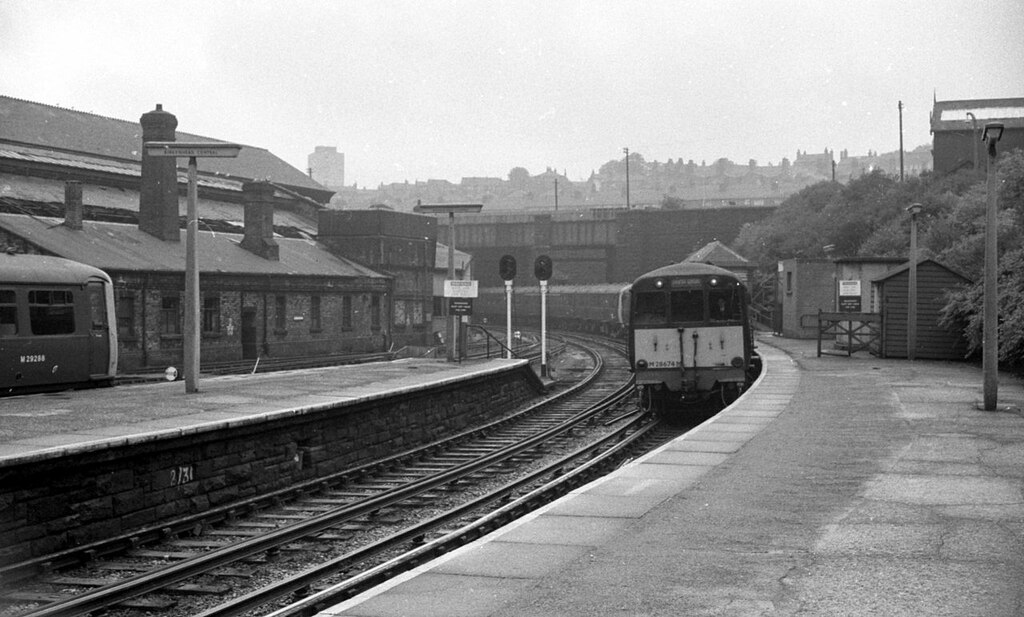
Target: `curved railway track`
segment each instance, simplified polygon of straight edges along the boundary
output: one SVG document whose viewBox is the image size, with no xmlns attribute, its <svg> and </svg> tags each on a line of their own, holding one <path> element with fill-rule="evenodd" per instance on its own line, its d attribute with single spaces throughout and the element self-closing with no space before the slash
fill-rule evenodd
<svg viewBox="0 0 1024 617">
<path fill-rule="evenodd" d="M 492 530 L 613 468 L 632 452 L 680 431 L 663 432 L 646 417 L 621 408 L 634 393 L 622 352 L 593 350 L 593 368 L 570 388 L 511 417 L 438 443 L 302 486 L 216 512 L 204 519 L 183 519 L 156 530 L 52 558 L 48 563 L 22 564 L 22 569 L 6 568 L 4 580 L 33 571 L 50 573 L 23 580 L 19 591 L 5 594 L 4 601 L 35 599 L 27 611 L 0 611 L 0 615 L 80 615 L 104 611 L 108 615 L 135 615 L 142 611 L 163 610 L 160 614 L 218 616 L 253 614 L 310 615 L 312 610 L 338 601 Z M 242 578 L 246 588 L 231 600 L 222 599 L 238 592 Z M 249 583 L 272 577 L 274 581 L 249 587 Z M 55 575 L 59 568 L 75 568 Z"/>
</svg>

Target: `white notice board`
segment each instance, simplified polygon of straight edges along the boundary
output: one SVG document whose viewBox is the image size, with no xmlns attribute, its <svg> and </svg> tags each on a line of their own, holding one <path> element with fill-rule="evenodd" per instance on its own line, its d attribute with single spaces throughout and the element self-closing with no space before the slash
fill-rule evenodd
<svg viewBox="0 0 1024 617">
<path fill-rule="evenodd" d="M 478 281 L 474 280 L 444 280 L 444 297 L 449 298 L 478 298 Z"/>
</svg>

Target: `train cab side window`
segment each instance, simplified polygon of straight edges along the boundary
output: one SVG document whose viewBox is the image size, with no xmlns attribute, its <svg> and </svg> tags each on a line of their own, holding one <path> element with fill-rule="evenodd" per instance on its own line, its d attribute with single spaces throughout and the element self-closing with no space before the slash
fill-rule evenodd
<svg viewBox="0 0 1024 617">
<path fill-rule="evenodd" d="M 18 334 L 17 321 L 17 309 L 15 292 L 12 290 L 0 290 L 0 336 L 12 336 Z"/>
<path fill-rule="evenodd" d="M 736 288 L 727 288 L 723 289 L 713 289 L 708 292 L 709 306 L 709 319 L 713 321 L 736 321 L 741 319 L 740 295 Z"/>
<path fill-rule="evenodd" d="M 70 334 L 75 332 L 74 298 L 72 292 L 67 290 L 30 290 L 28 295 L 30 330 L 35 335 L 51 335 Z"/>
<path fill-rule="evenodd" d="M 647 324 L 658 324 L 665 323 L 667 318 L 667 295 L 663 292 L 641 292 L 636 294 L 635 307 L 633 318 L 635 323 L 640 325 Z"/>
</svg>

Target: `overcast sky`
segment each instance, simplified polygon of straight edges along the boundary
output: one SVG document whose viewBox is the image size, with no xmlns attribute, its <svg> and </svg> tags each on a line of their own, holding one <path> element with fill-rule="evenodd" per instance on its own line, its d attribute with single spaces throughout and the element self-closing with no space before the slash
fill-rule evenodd
<svg viewBox="0 0 1024 617">
<path fill-rule="evenodd" d="M 474 176 L 504 177 L 517 165 L 537 175 L 550 166 L 579 181 L 627 148 L 651 160 L 685 159 L 778 162 L 801 151 L 848 150 L 852 156 L 899 149 L 898 101 L 902 100 L 905 149 L 931 143 L 929 116 L 933 100 L 1024 97 L 1024 4 L 1019 0 L 731 0 L 537 0 L 283 1 L 0 0 L 0 94 L 132 121 L 159 103 L 179 118 L 178 130 L 264 148 L 304 171 L 315 145 L 334 146 L 346 155 L 346 184 L 373 187 L 381 183 Z"/>
</svg>

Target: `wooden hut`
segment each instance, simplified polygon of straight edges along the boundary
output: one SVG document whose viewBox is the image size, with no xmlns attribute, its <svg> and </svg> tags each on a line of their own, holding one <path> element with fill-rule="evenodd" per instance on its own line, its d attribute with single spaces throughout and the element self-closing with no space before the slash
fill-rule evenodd
<svg viewBox="0 0 1024 617">
<path fill-rule="evenodd" d="M 941 310 L 947 303 L 947 293 L 971 282 L 967 277 L 931 259 L 918 260 L 917 271 L 917 312 L 916 359 L 933 359 L 960 360 L 966 356 L 967 343 L 962 331 L 953 331 L 940 325 Z M 882 313 L 883 329 L 880 356 L 891 358 L 908 358 L 907 334 L 909 295 L 909 261 L 903 265 L 872 281 L 875 301 L 879 304 L 872 309 Z"/>
</svg>

